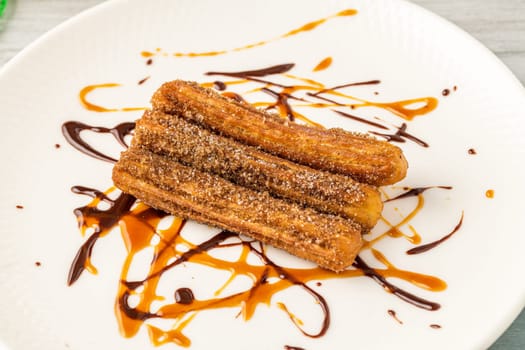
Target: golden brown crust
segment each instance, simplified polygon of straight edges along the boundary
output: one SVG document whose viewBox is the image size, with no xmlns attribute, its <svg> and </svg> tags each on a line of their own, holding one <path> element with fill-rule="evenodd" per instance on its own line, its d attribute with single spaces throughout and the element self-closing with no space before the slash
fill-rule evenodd
<svg viewBox="0 0 525 350">
<path fill-rule="evenodd" d="M 352 264 L 362 244 L 360 226 L 348 219 L 316 211 L 285 200 L 273 197 L 264 191 L 255 191 L 232 183 L 220 177 L 185 166 L 169 157 L 158 155 L 137 146 L 132 146 L 128 151 L 124 152 L 113 170 L 113 181 L 120 189 L 135 196 L 153 207 L 184 217 L 247 235 L 287 251 L 296 256 L 312 261 L 325 268 L 336 271 L 340 271 Z"/>
<path fill-rule="evenodd" d="M 205 89 L 194 83 L 178 80 L 165 83 L 153 96 L 152 101 L 153 109 L 170 114 L 176 114 L 243 143 L 260 148 L 277 156 L 318 169 L 350 176 L 360 182 L 378 186 L 392 184 L 399 181 L 405 177 L 408 165 L 400 149 L 386 142 L 337 129 L 320 129 L 294 123 L 289 123 L 284 119 L 265 113 L 250 106 L 223 97 L 210 89 Z"/>
<path fill-rule="evenodd" d="M 176 116 L 154 111 L 146 111 L 144 115 L 137 123 L 133 143 L 158 154 L 169 156 L 188 166 L 193 167 L 201 171 L 215 174 L 239 185 L 260 191 L 267 191 L 275 196 L 294 201 L 321 211 L 350 218 L 362 225 L 365 230 L 371 229 L 379 218 L 382 208 L 382 204 L 379 192 L 372 186 L 359 183 L 346 176 L 321 171 L 274 156 L 251 146 L 244 145 L 232 139 L 216 134 L 209 130 Z"/>
</svg>

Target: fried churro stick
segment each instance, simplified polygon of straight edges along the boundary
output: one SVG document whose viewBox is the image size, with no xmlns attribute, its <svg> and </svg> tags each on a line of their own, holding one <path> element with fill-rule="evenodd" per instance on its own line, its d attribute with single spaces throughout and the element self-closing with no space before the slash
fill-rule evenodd
<svg viewBox="0 0 525 350">
<path fill-rule="evenodd" d="M 408 164 L 400 149 L 384 141 L 338 129 L 322 129 L 288 122 L 282 118 L 258 110 L 248 105 L 225 98 L 210 89 L 205 89 L 194 83 L 177 80 L 166 83 L 157 90 L 152 99 L 153 109 L 170 114 L 175 114 L 198 123 L 221 134 L 225 135 L 252 146 L 258 147 L 272 154 L 318 169 L 347 175 L 358 181 L 378 186 L 392 184 L 405 177 Z"/>
<path fill-rule="evenodd" d="M 316 170 L 272 155 L 253 147 L 242 144 L 230 138 L 215 134 L 211 131 L 177 116 L 147 110 L 144 115 L 137 123 L 132 143 L 161 155 L 166 155 L 200 171 L 213 173 L 239 185 L 262 191 L 269 191 L 272 195 L 294 201 L 321 211 L 350 218 L 362 225 L 366 232 L 373 227 L 379 218 L 382 208 L 382 203 L 379 192 L 374 187 L 359 183 L 346 176 Z"/>
<path fill-rule="evenodd" d="M 362 244 L 360 227 L 350 220 L 334 215 L 321 213 L 311 208 L 305 208 L 297 204 L 273 197 L 263 191 L 255 191 L 232 183 L 220 177 L 188 167 L 166 156 L 161 156 L 136 146 L 133 146 L 123 154 L 113 170 L 113 180 L 120 189 L 135 196 L 153 207 L 184 217 L 243 234 L 285 250 L 292 254 L 316 263 L 320 266 L 335 271 L 340 271 L 351 265 Z"/>
</svg>

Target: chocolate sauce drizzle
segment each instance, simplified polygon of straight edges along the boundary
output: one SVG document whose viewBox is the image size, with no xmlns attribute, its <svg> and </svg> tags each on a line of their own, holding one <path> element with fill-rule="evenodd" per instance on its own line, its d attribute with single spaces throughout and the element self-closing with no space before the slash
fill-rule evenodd
<svg viewBox="0 0 525 350">
<path fill-rule="evenodd" d="M 310 287 L 307 283 L 321 279 L 365 276 L 372 279 L 384 289 L 411 305 L 427 310 L 434 311 L 440 308 L 439 304 L 419 297 L 391 283 L 386 279 L 395 276 L 412 282 L 419 278 L 428 290 L 441 290 L 435 285 L 447 286 L 444 282 L 434 277 L 401 270 L 389 265 L 383 270 L 371 268 L 361 257 L 357 257 L 352 268 L 338 275 L 318 268 L 308 269 L 296 269 L 283 267 L 275 263 L 266 255 L 263 245 L 253 240 L 244 240 L 238 234 L 228 231 L 222 231 L 197 244 L 182 239 L 180 233 L 184 226 L 184 220 L 176 218 L 179 222 L 170 238 L 165 238 L 156 225 L 169 214 L 148 207 L 130 195 L 121 193 L 114 200 L 105 193 L 89 187 L 74 186 L 71 190 L 75 193 L 92 197 L 92 203 L 74 210 L 81 231 L 91 228 L 93 232 L 79 249 L 71 265 L 67 281 L 68 285 L 74 284 L 85 270 L 94 272 L 90 260 L 96 242 L 120 224 L 120 229 L 128 248 L 128 255 L 123 268 L 116 301 L 118 317 L 121 329 L 126 336 L 133 336 L 142 324 L 152 318 L 175 319 L 180 324 L 176 329 L 164 331 L 147 324 L 153 342 L 157 345 L 176 339 L 187 345 L 190 341 L 182 335 L 181 330 L 197 312 L 215 308 L 241 306 L 244 319 L 249 319 L 259 303 L 268 303 L 272 295 L 291 286 L 299 287 L 311 296 L 324 315 L 318 331 L 312 333 L 306 332 L 299 321 L 284 308 L 299 331 L 306 336 L 316 338 L 323 336 L 330 327 L 330 311 L 328 303 L 322 295 Z M 371 102 L 343 94 L 340 90 L 354 86 L 377 85 L 379 80 L 347 83 L 328 88 L 322 84 L 309 79 L 298 78 L 288 74 L 294 67 L 295 63 L 286 63 L 259 69 L 230 72 L 210 71 L 204 74 L 211 76 L 217 75 L 244 80 L 265 85 L 253 91 L 261 91 L 272 97 L 276 101 L 259 105 L 268 109 L 274 109 L 291 121 L 299 120 L 321 127 L 294 110 L 294 102 L 308 103 L 313 107 L 329 107 L 340 116 L 383 130 L 390 130 L 384 124 L 338 110 L 343 108 L 376 107 L 385 109 L 408 120 L 415 116 L 430 112 L 436 105 L 429 102 L 431 98 L 418 99 L 388 103 Z M 156 297 L 156 286 L 162 275 L 185 262 L 191 262 L 230 271 L 232 280 L 238 275 L 251 276 L 253 285 L 245 291 L 206 300 L 197 299 L 190 288 L 178 287 L 172 292 L 174 303 L 163 306 L 154 312 L 149 307 Z M 62 125 L 63 136 L 74 148 L 91 157 L 112 163 L 117 161 L 87 143 L 81 136 L 83 131 L 111 134 L 122 147 L 128 147 L 125 138 L 133 134 L 135 122 L 120 123 L 112 128 L 93 126 L 70 120 Z M 149 273 L 137 280 L 127 280 L 127 270 L 132 259 L 141 248 L 134 251 L 133 241 L 154 235 L 160 238 L 162 248 L 156 247 Z M 421 146 L 428 147 L 427 143 L 406 132 L 407 126 L 404 122 L 393 134 L 370 132 L 393 142 L 412 141 Z M 240 246 L 244 253 L 238 261 L 233 263 L 215 258 L 207 252 L 216 249 L 225 249 Z M 217 81 L 210 84 L 224 95 L 243 103 L 248 103 L 241 95 L 227 90 L 229 82 Z M 436 187 L 450 189 L 444 185 L 409 189 L 388 201 L 419 195 L 430 188 Z M 302 81 L 298 85 L 275 83 L 266 77 L 278 75 Z M 425 100 L 428 106 L 419 110 L 409 110 L 403 106 Z M 322 22 L 313 22 L 287 34 L 313 29 Z M 335 96 L 355 101 L 351 104 L 338 102 L 325 96 Z M 141 302 L 132 308 L 129 298 L 140 294 Z M 248 254 L 259 259 L 260 265 L 251 265 L 247 261 Z M 299 92 L 325 102 L 314 103 L 301 96 Z M 189 248 L 185 251 L 177 251 L 177 244 L 184 244 Z M 117 111 L 96 105 L 96 111 Z M 285 349 L 298 350 L 302 348 L 285 345 Z M 109 209 L 101 209 L 99 203 L 109 205 Z M 239 241 L 235 243 L 224 242 L 231 239 Z M 341 12 L 337 15 L 348 15 L 352 13 Z M 140 108 L 128 108 L 120 110 L 137 110 Z M 459 229 L 461 222 L 449 236 Z M 172 257 L 162 261 L 170 253 Z M 145 63 L 152 64 L 151 58 Z"/>
<path fill-rule="evenodd" d="M 97 159 L 116 164 L 117 160 L 97 150 L 90 145 L 82 138 L 81 133 L 86 130 L 98 133 L 107 133 L 112 135 L 123 147 L 127 148 L 128 146 L 125 141 L 125 137 L 132 134 L 135 127 L 135 122 L 126 122 L 119 124 L 112 128 L 88 125 L 77 121 L 67 121 L 62 126 L 62 132 L 68 143 L 76 149 L 85 154 L 96 159 Z"/>
<path fill-rule="evenodd" d="M 355 115 L 344 112 L 337 110 L 333 110 L 333 111 L 342 116 L 359 122 L 373 126 L 374 126 L 381 129 L 389 129 L 381 124 L 359 117 Z"/>
<path fill-rule="evenodd" d="M 295 277 L 286 269 L 274 263 L 264 252 L 262 246 L 257 249 L 249 242 L 245 242 L 251 251 L 268 267 L 262 275 L 251 288 L 249 294 L 254 294 L 257 289 L 262 285 L 267 283 L 268 272 L 271 268 L 280 279 L 288 281 L 290 284 L 299 286 L 311 295 L 315 301 L 321 308 L 324 315 L 322 324 L 320 330 L 316 333 L 309 333 L 305 331 L 295 322 L 294 323 L 301 332 L 308 337 L 317 338 L 323 336 L 329 328 L 330 322 L 330 313 L 328 304 L 323 296 L 314 290 L 305 283 Z M 158 277 L 178 265 L 191 259 L 195 255 L 217 248 L 225 247 L 220 244 L 231 237 L 239 237 L 236 233 L 224 230 L 202 243 L 189 250 L 183 254 L 177 259 L 160 270 L 151 274 L 141 281 L 120 281 L 130 290 L 134 290 L 138 288 L 148 281 Z M 161 315 L 137 310 L 128 306 L 126 298 L 120 298 L 120 302 L 125 303 L 121 308 L 129 318 L 144 320 L 144 318 L 161 317 Z M 194 301 L 193 293 L 186 288 L 176 290 L 175 295 L 177 303 L 186 304 L 190 304 Z M 226 300 L 238 297 L 242 292 L 223 298 Z M 191 293 L 191 297 L 187 296 L 182 296 L 181 293 Z M 177 301 L 178 298 L 185 302 Z"/>
<path fill-rule="evenodd" d="M 265 293 L 274 293 L 293 285 L 298 286 L 311 295 L 324 314 L 322 323 L 318 332 L 308 333 L 291 317 L 292 322 L 305 336 L 316 338 L 323 336 L 330 327 L 330 310 L 327 302 L 321 294 L 311 288 L 306 282 L 323 278 L 335 278 L 336 274 L 316 268 L 309 273 L 304 270 L 291 269 L 282 267 L 273 262 L 265 253 L 262 244 L 252 240 L 244 241 L 235 233 L 228 231 L 222 231 L 201 243 L 193 245 L 174 260 L 160 268 L 156 268 L 143 279 L 135 281 L 120 280 L 123 290 L 117 298 L 118 309 L 127 319 L 143 322 L 149 319 L 171 317 L 161 309 L 157 312 L 130 306 L 129 297 L 142 287 L 146 288 L 147 283 L 155 283 L 164 273 L 185 262 L 199 263 L 210 250 L 238 246 L 243 246 L 258 258 L 265 268 L 250 289 L 214 300 L 196 300 L 191 289 L 182 287 L 175 290 L 174 294 L 176 303 L 195 311 L 230 305 L 229 301 L 237 303 L 239 298 L 254 298 L 260 288 L 266 288 L 261 300 L 257 299 L 251 302 L 263 302 Z M 89 260 L 95 244 L 99 238 L 112 230 L 124 216 L 131 216 L 147 225 L 138 227 L 155 227 L 155 222 L 169 214 L 142 205 L 141 210 L 131 209 L 137 200 L 133 197 L 122 193 L 115 199 L 110 198 L 107 194 L 92 188 L 76 186 L 71 191 L 94 198 L 91 203 L 74 211 L 81 228 L 92 227 L 95 231 L 80 248 L 71 266 L 67 285 L 72 285 L 86 268 L 90 264 Z M 421 298 L 394 285 L 376 270 L 371 267 L 359 256 L 353 265 L 359 274 L 351 273 L 345 275 L 350 276 L 364 275 L 372 279 L 385 289 L 405 301 L 417 307 L 432 311 L 440 308 L 439 304 Z M 185 224 L 181 223 L 174 238 L 162 242 L 166 246 L 156 253 L 152 264 L 156 264 L 156 259 L 160 258 L 165 251 L 176 244 L 176 240 Z M 278 278 L 281 284 L 273 290 L 273 285 L 277 286 L 279 282 L 272 284 L 267 280 L 270 276 Z M 97 205 L 102 202 L 110 205 L 109 209 L 99 209 Z M 128 235 L 140 237 L 145 233 L 129 231 Z M 224 242 L 231 238 L 239 239 L 238 243 Z M 217 266 L 218 260 L 213 260 L 206 264 Z M 424 192 L 421 189 L 410 193 Z"/>
<path fill-rule="evenodd" d="M 124 193 L 114 200 L 110 198 L 105 194 L 95 189 L 81 186 L 73 186 L 70 191 L 78 194 L 85 195 L 106 203 L 110 205 L 109 209 L 103 210 L 91 205 L 75 208 L 74 213 L 81 228 L 86 224 L 85 220 L 88 218 L 94 220 L 95 224 L 91 225 L 95 230 L 82 245 L 78 251 L 72 263 L 68 274 L 67 283 L 70 287 L 77 280 L 85 269 L 91 256 L 93 248 L 98 239 L 115 226 L 123 215 L 130 210 L 131 206 L 135 203 L 136 199 L 132 196 Z"/>
<path fill-rule="evenodd" d="M 210 71 L 205 73 L 205 75 L 219 75 L 233 77 L 241 78 L 254 77 L 265 77 L 269 75 L 280 74 L 286 73 L 292 69 L 296 65 L 293 63 L 284 63 L 286 64 L 281 64 L 263 68 L 261 69 L 249 70 L 233 72 L 228 72 Z"/>
<path fill-rule="evenodd" d="M 413 141 L 420 146 L 427 148 L 430 147 L 428 143 L 413 135 L 407 132 L 407 124 L 402 122 L 402 125 L 398 127 L 396 132 L 392 134 L 383 133 L 372 131 L 369 132 L 375 135 L 383 137 L 388 141 L 403 143 L 407 140 Z"/>
<path fill-rule="evenodd" d="M 130 296 L 130 292 L 127 291 L 122 294 L 118 300 L 118 308 L 129 318 L 133 320 L 145 321 L 151 318 L 159 317 L 154 313 L 147 312 L 141 311 L 135 308 L 130 307 L 128 300 Z"/>
<path fill-rule="evenodd" d="M 381 81 L 379 80 L 368 80 L 370 81 L 355 82 L 347 83 L 328 88 L 323 89 L 313 94 L 314 95 L 316 95 L 330 91 L 334 91 L 340 89 L 348 87 L 366 85 L 376 85 L 381 83 Z"/>
<path fill-rule="evenodd" d="M 294 323 L 299 330 L 306 336 L 313 338 L 317 338 L 323 336 L 329 328 L 330 324 L 330 312 L 328 304 L 325 298 L 320 294 L 314 290 L 305 283 L 293 276 L 293 274 L 288 271 L 284 268 L 276 264 L 267 257 L 262 248 L 259 250 L 254 249 L 253 251 L 267 265 L 272 267 L 278 274 L 279 278 L 282 280 L 287 280 L 294 285 L 299 286 L 306 291 L 313 297 L 315 301 L 321 308 L 323 312 L 324 316 L 321 329 L 317 333 L 312 334 L 305 331 L 295 322 Z"/>
<path fill-rule="evenodd" d="M 420 254 L 432 249 L 443 243 L 456 233 L 461 227 L 463 222 L 464 215 L 463 211 L 462 213 L 459 221 L 454 228 L 450 233 L 435 241 L 430 243 L 421 245 L 413 248 L 406 251 L 406 254 L 412 255 L 416 254 Z"/>
<path fill-rule="evenodd" d="M 397 316 L 397 314 L 395 310 L 389 309 L 387 312 L 390 316 L 400 324 L 404 324 L 403 323 Z"/>
<path fill-rule="evenodd" d="M 234 72 L 230 72 L 210 71 L 205 73 L 205 75 L 212 76 L 217 75 L 244 79 L 252 81 L 279 87 L 285 88 L 288 86 L 261 79 L 258 78 L 265 77 L 270 75 L 281 74 L 285 73 L 292 69 L 296 65 L 293 63 L 287 63 L 285 64 L 281 64 L 260 69 L 242 71 Z"/>
<path fill-rule="evenodd" d="M 354 267 L 362 270 L 365 276 L 369 277 L 384 288 L 387 291 L 393 294 L 408 303 L 420 308 L 431 311 L 435 311 L 442 307 L 438 303 L 429 301 L 406 291 L 394 285 L 386 280 L 386 278 L 381 275 L 364 262 L 362 258 L 358 256 L 353 264 Z"/>
<path fill-rule="evenodd" d="M 285 93 L 279 93 L 268 88 L 262 88 L 261 91 L 265 92 L 272 96 L 276 98 L 276 100 L 275 104 L 271 105 L 270 105 L 266 108 L 267 110 L 273 108 L 280 106 L 283 106 L 286 116 L 287 117 L 289 121 L 294 121 L 295 119 L 294 113 L 288 101 L 289 98 L 295 98 L 289 94 Z"/>
<path fill-rule="evenodd" d="M 286 63 L 258 69 L 231 72 L 217 71 L 208 71 L 205 75 L 217 75 L 241 79 L 265 85 L 256 90 L 267 93 L 274 98 L 276 102 L 265 104 L 266 109 L 276 109 L 284 117 L 291 121 L 299 119 L 314 126 L 321 126 L 296 112 L 289 100 L 294 100 L 308 103 L 310 107 L 348 107 L 352 109 L 369 106 L 385 109 L 409 121 L 417 115 L 427 113 L 434 109 L 437 104 L 437 100 L 429 97 L 425 98 L 387 103 L 368 101 L 340 93 L 339 90 L 350 87 L 381 84 L 381 80 L 372 80 L 347 83 L 327 88 L 322 84 L 309 79 L 305 79 L 286 74 L 294 67 L 294 63 Z M 407 132 L 407 124 L 403 123 L 392 133 L 370 131 L 371 134 L 382 137 L 391 142 L 402 142 L 411 141 L 422 147 L 429 147 L 428 143 L 417 137 Z M 346 118 L 375 127 L 382 130 L 390 130 L 387 126 L 375 121 L 339 110 L 331 109 L 336 113 Z M 282 84 L 272 81 L 265 77 L 283 74 L 287 78 L 296 79 L 309 85 Z M 292 93 L 304 90 L 304 95 L 321 100 L 327 103 L 315 103 Z M 224 91 L 227 87 L 226 83 L 219 81 L 220 85 L 215 82 L 211 86 L 220 91 Z M 404 107 L 416 102 L 424 102 L 425 106 L 418 109 L 412 109 Z M 339 102 L 331 98 L 326 97 L 327 94 L 346 98 L 346 103 Z M 222 92 L 227 96 L 241 101 L 237 94 L 230 92 Z M 280 88 L 280 92 L 269 87 Z M 348 100 L 356 102 L 349 104 Z"/>
<path fill-rule="evenodd" d="M 237 234 L 226 230 L 224 230 L 202 243 L 184 253 L 177 259 L 164 267 L 160 270 L 148 276 L 144 279 L 139 281 L 121 281 L 125 286 L 131 290 L 135 290 L 149 280 L 160 276 L 169 270 L 185 262 L 189 261 L 192 257 L 196 255 L 210 250 L 217 247 L 217 246 L 228 238 L 237 236 Z"/>
<path fill-rule="evenodd" d="M 450 190 L 454 187 L 450 186 L 424 186 L 426 187 L 405 188 L 405 192 L 402 193 L 394 197 L 385 200 L 385 202 L 388 202 L 405 198 L 418 196 L 420 194 L 428 190 L 436 188 L 448 190 Z"/>
</svg>

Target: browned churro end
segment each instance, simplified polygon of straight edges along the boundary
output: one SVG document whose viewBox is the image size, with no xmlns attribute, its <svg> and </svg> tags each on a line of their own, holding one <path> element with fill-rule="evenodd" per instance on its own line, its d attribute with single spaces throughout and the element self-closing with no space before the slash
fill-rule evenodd
<svg viewBox="0 0 525 350">
<path fill-rule="evenodd" d="M 360 182 L 378 186 L 390 184 L 400 181 L 406 175 L 407 163 L 400 149 L 384 141 L 338 129 L 321 129 L 295 123 L 286 123 L 283 119 L 256 109 L 251 106 L 227 99 L 211 89 L 202 88 L 196 83 L 177 80 L 162 85 L 151 98 L 154 110 L 177 115 L 197 123 L 220 134 L 230 137 L 240 142 L 253 146 L 280 157 L 321 170 L 347 175 Z"/>
</svg>

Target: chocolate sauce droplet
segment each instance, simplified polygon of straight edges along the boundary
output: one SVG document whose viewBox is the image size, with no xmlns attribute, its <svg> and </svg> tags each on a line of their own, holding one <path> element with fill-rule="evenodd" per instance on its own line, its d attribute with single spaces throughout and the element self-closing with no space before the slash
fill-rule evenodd
<svg viewBox="0 0 525 350">
<path fill-rule="evenodd" d="M 437 324 L 431 324 L 430 327 L 434 329 L 438 329 L 442 328 L 442 326 Z"/>
<path fill-rule="evenodd" d="M 146 62 L 147 65 L 151 65 L 153 62 L 153 61 L 150 57 Z"/>
<path fill-rule="evenodd" d="M 442 95 L 444 96 L 448 96 L 450 94 L 450 90 L 449 89 L 445 89 L 442 91 Z"/>
<path fill-rule="evenodd" d="M 185 304 L 183 305 L 191 304 L 194 300 L 195 299 L 192 291 L 190 288 L 180 288 L 175 291 L 175 301 L 180 304 Z"/>
<path fill-rule="evenodd" d="M 222 96 L 229 98 L 243 104 L 248 104 L 248 102 L 240 95 L 234 92 L 228 91 L 230 92 L 222 92 Z"/>
<path fill-rule="evenodd" d="M 226 90 L 227 87 L 225 83 L 217 80 L 218 81 L 214 81 L 213 85 L 214 89 L 219 90 L 217 91 L 222 91 Z"/>
<path fill-rule="evenodd" d="M 394 310 L 390 309 L 386 312 L 388 312 L 388 314 L 400 324 L 404 324 L 403 323 L 397 316 L 396 312 Z"/>
<path fill-rule="evenodd" d="M 468 151 L 468 154 L 472 155 L 476 155 L 477 153 L 477 152 L 474 148 L 470 148 Z"/>
<path fill-rule="evenodd" d="M 24 209 L 24 206 L 20 205 L 16 205 L 16 208 L 19 209 Z"/>
<path fill-rule="evenodd" d="M 141 85 L 147 81 L 150 77 L 151 76 L 148 76 L 144 78 L 139 81 L 138 80 L 138 85 Z"/>
</svg>

